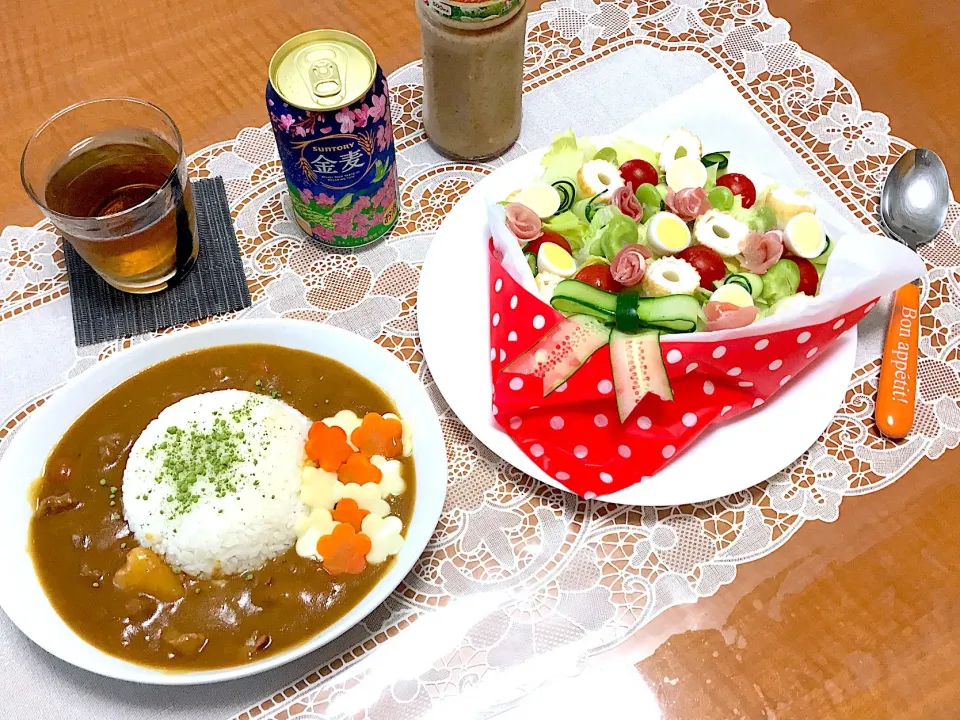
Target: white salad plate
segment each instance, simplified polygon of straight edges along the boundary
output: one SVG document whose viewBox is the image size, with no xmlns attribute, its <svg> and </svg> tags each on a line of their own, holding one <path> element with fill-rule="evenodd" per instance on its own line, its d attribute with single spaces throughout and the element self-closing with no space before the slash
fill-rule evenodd
<svg viewBox="0 0 960 720">
<path fill-rule="evenodd" d="M 489 329 L 488 244 L 491 233 L 487 217 L 487 203 L 500 201 L 514 190 L 539 176 L 544 149 L 517 158 L 494 171 L 471 189 L 447 215 L 432 242 L 422 269 L 418 293 L 418 325 L 426 361 L 443 397 L 465 426 L 487 447 L 516 468 L 552 486 L 566 489 L 529 459 L 493 419 Z M 855 364 L 857 341 L 856 327 L 841 335 L 827 352 L 762 407 L 707 429 L 687 450 L 651 478 L 597 499 L 621 504 L 666 506 L 705 501 L 735 493 L 764 481 L 791 464 L 814 443 L 833 418 L 846 393 Z M 736 145 L 725 137 L 722 147 L 733 149 L 730 170 L 758 178 L 762 174 L 737 162 Z M 650 140 L 626 129 L 620 135 L 656 147 Z M 700 137 L 711 137 L 707 130 Z"/>
<path fill-rule="evenodd" d="M 281 319 L 273 320 L 247 320 L 211 324 L 165 336 L 127 349 L 103 361 L 71 380 L 30 416 L 0 460 L 0 543 L 5 549 L 0 565 L 4 578 L 0 586 L 0 606 L 17 626 L 40 647 L 67 662 L 100 675 L 133 682 L 164 685 L 205 684 L 253 675 L 287 663 L 329 643 L 376 609 L 402 581 L 426 547 L 440 518 L 447 482 L 445 446 L 435 408 L 421 383 L 403 362 L 383 348 L 359 336 L 331 326 L 304 321 Z M 27 548 L 28 528 L 33 509 L 28 501 L 28 486 L 42 474 L 47 457 L 71 424 L 104 394 L 146 368 L 183 353 L 219 346 L 256 343 L 308 351 L 338 360 L 373 382 L 392 398 L 401 416 L 413 426 L 416 475 L 416 496 L 412 519 L 405 533 L 405 541 L 388 572 L 355 607 L 333 625 L 295 647 L 262 660 L 230 668 L 199 671 L 166 671 L 135 664 L 105 653 L 82 640 L 61 619 L 48 600 L 38 580 Z"/>
</svg>

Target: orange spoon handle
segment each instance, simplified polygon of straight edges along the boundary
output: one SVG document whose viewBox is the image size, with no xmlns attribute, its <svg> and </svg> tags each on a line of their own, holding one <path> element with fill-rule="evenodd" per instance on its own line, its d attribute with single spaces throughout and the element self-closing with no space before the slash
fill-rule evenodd
<svg viewBox="0 0 960 720">
<path fill-rule="evenodd" d="M 875 417 L 879 430 L 885 435 L 892 438 L 904 438 L 911 429 L 914 421 L 917 375 L 916 377 L 919 330 L 919 288 L 911 283 L 898 289 L 895 295 L 884 348 L 876 406 Z"/>
</svg>

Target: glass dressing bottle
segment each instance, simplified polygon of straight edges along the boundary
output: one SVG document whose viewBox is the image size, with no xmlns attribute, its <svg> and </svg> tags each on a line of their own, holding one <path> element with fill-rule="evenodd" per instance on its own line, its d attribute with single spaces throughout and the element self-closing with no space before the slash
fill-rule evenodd
<svg viewBox="0 0 960 720">
<path fill-rule="evenodd" d="M 459 159 L 479 160 L 499 156 L 518 139 L 521 123 L 521 101 L 527 13 L 526 0 L 481 0 L 473 2 L 445 2 L 441 0 L 415 0 L 423 44 L 424 93 L 423 106 L 424 125 L 429 141 L 442 154 Z"/>
</svg>

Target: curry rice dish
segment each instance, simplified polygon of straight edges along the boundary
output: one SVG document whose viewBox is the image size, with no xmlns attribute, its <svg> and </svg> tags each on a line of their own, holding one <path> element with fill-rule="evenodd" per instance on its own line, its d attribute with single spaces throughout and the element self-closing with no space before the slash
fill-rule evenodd
<svg viewBox="0 0 960 720">
<path fill-rule="evenodd" d="M 33 490 L 30 546 L 37 574 L 55 610 L 80 637 L 106 652 L 132 662 L 174 670 L 222 668 L 255 660 L 300 644 L 340 619 L 378 582 L 401 547 L 412 515 L 415 483 L 411 429 L 382 390 L 342 364 L 314 353 L 254 344 L 211 348 L 173 358 L 135 375 L 94 403 L 59 440 Z"/>
</svg>

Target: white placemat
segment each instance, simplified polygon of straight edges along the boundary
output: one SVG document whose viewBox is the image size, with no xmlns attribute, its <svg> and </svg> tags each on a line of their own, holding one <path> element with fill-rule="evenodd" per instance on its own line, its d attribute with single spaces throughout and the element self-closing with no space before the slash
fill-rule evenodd
<svg viewBox="0 0 960 720">
<path fill-rule="evenodd" d="M 586 659 L 623 641 L 668 607 L 696 601 L 735 579 L 737 565 L 777 550 L 804 522 L 836 519 L 843 498 L 880 489 L 898 478 L 922 457 L 936 458 L 960 440 L 953 338 L 959 321 L 948 275 L 960 261 L 959 209 L 953 205 L 946 230 L 924 254 L 931 268 L 921 291 L 927 331 L 921 341 L 921 383 L 917 425 L 907 441 L 894 446 L 872 435 L 869 424 L 885 310 L 879 309 L 861 325 L 858 365 L 848 400 L 827 432 L 796 465 L 750 491 L 694 507 L 626 510 L 578 500 L 521 476 L 478 444 L 442 403 L 418 352 L 415 307 L 418 267 L 443 214 L 479 178 L 512 157 L 546 144 L 554 134 L 569 127 L 582 134 L 606 134 L 696 85 L 745 98 L 744 112 L 761 123 L 765 139 L 783 158 L 783 170 L 828 201 L 843 222 L 872 224 L 876 192 L 890 162 L 908 146 L 891 135 L 885 116 L 863 110 L 854 89 L 827 64 L 790 43 L 787 23 L 770 16 L 763 2 L 693 3 L 688 0 L 642 0 L 624 7 L 614 1 L 556 0 L 530 16 L 524 124 L 520 142 L 502 159 L 490 164 L 447 163 L 424 143 L 420 118 L 421 68 L 415 64 L 393 73 L 391 79 L 403 208 L 397 230 L 388 241 L 357 256 L 327 254 L 305 240 L 292 221 L 269 127 L 248 129 L 191 157 L 192 176 L 224 176 L 254 304 L 242 317 L 298 317 L 338 325 L 372 338 L 402 356 L 433 392 L 451 457 L 451 489 L 437 536 L 404 588 L 338 643 L 297 663 L 258 678 L 206 688 L 166 690 L 113 683 L 67 667 L 30 645 L 0 613 L 0 716 L 105 720 L 355 717 L 378 719 L 435 717 L 484 718 L 506 709 L 551 679 L 577 674 Z M 32 409 L 68 378 L 123 346 L 114 342 L 77 351 L 72 343 L 68 300 L 49 225 L 10 227 L 0 235 L 0 449 Z"/>
</svg>

